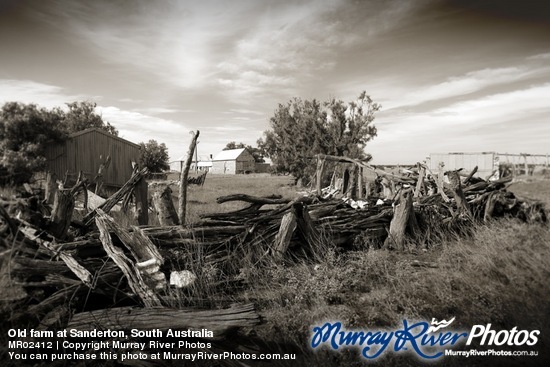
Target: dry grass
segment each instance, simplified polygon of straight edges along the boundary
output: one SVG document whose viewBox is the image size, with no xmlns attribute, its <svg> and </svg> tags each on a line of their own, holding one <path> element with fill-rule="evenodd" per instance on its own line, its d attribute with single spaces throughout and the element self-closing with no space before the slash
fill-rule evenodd
<svg viewBox="0 0 550 367">
<path fill-rule="evenodd" d="M 338 254 L 329 242 L 320 243 L 315 262 L 289 262 L 282 264 L 264 261 L 260 266 L 239 255 L 240 279 L 246 285 L 240 293 L 218 281 L 224 275 L 215 273 L 219 270 L 204 265 L 200 253 L 190 249 L 187 256 L 196 258 L 197 267 L 192 269 L 201 279 L 192 290 L 174 292 L 174 306 L 188 306 L 192 299 L 206 299 L 212 307 L 214 302 L 249 301 L 255 304 L 266 322 L 254 331 L 262 338 L 297 344 L 303 349 L 302 360 L 294 365 L 339 366 L 363 365 L 362 359 L 352 351 L 321 351 L 314 353 L 307 348 L 312 326 L 328 320 L 338 320 L 350 328 L 373 329 L 396 326 L 403 318 L 428 320 L 456 317 L 456 325 L 468 328 L 476 324 L 492 323 L 495 329 L 541 329 L 541 339 L 535 349 L 544 354 L 550 349 L 550 261 L 550 230 L 547 226 L 527 225 L 510 219 L 479 226 L 467 237 L 445 237 L 428 251 L 413 253 L 402 253 L 383 251 L 367 251 Z M 189 190 L 189 217 L 191 222 L 197 220 L 200 214 L 241 209 L 242 203 L 215 204 L 216 197 L 237 193 L 259 196 L 279 194 L 290 198 L 297 194 L 290 177 L 261 175 L 255 176 L 223 176 L 209 175 L 203 187 L 191 186 Z M 542 200 L 550 207 L 550 186 L 547 181 L 513 183 L 511 190 L 517 194 Z M 483 360 L 445 359 L 443 364 L 456 366 L 489 365 L 510 365 L 509 362 L 536 365 L 541 360 Z M 417 362 L 389 355 L 382 363 L 390 366 L 417 365 Z M 432 267 L 417 267 L 418 263 L 434 265 Z"/>
<path fill-rule="evenodd" d="M 192 223 L 200 220 L 200 215 L 206 213 L 227 212 L 240 209 L 248 205 L 241 202 L 229 202 L 221 204 L 216 204 L 216 198 L 227 195 L 241 193 L 256 196 L 280 195 L 287 198 L 293 198 L 296 194 L 296 189 L 293 183 L 293 179 L 288 176 L 272 176 L 268 174 L 232 175 L 220 175 L 208 174 L 205 182 L 202 187 L 194 185 L 188 186 L 187 223 Z M 173 192 L 175 206 L 177 207 L 179 187 L 175 181 L 179 178 L 175 174 L 168 177 L 167 183 L 173 182 L 170 186 Z"/>
<path fill-rule="evenodd" d="M 510 185 L 508 189 L 518 196 L 532 199 L 541 201 L 545 204 L 547 209 L 550 209 L 550 179 L 546 179 L 539 177 L 531 177 L 524 179 L 520 180 L 516 180 Z"/>
<path fill-rule="evenodd" d="M 497 329 L 541 329 L 544 336 L 550 330 L 550 285 L 547 281 L 550 275 L 550 228 L 536 225 L 527 225 L 514 221 L 504 221 L 477 228 L 471 238 L 450 239 L 431 250 L 416 255 L 381 251 L 355 252 L 339 256 L 330 251 L 322 264 L 297 264 L 285 267 L 276 265 L 262 270 L 249 279 L 255 284 L 247 293 L 248 299 L 258 304 L 267 322 L 261 330 L 265 338 L 277 335 L 284 341 L 294 340 L 318 365 L 345 366 L 359 362 L 361 358 L 350 352 L 334 354 L 330 359 L 325 352 L 311 354 L 306 347 L 312 326 L 331 320 L 338 320 L 350 328 L 378 329 L 395 327 L 405 318 L 413 320 L 449 319 L 456 316 L 456 326 L 468 329 L 474 325 L 490 323 Z M 400 357 L 390 356 L 384 363 L 397 366 L 411 362 Z M 549 348 L 550 339 L 547 334 L 538 344 L 536 349 L 542 353 Z M 414 266 L 417 261 L 430 264 L 435 267 L 422 267 Z M 505 361 L 500 361 L 499 365 L 506 365 Z"/>
</svg>

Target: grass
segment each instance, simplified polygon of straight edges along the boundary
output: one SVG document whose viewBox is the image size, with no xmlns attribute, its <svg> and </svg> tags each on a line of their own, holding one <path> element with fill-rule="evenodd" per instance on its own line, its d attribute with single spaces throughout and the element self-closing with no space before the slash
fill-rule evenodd
<svg viewBox="0 0 550 367">
<path fill-rule="evenodd" d="M 275 266 L 259 270 L 251 279 L 256 280 L 248 294 L 249 300 L 258 304 L 267 322 L 261 329 L 264 337 L 278 336 L 285 341 L 294 340 L 317 365 L 344 366 L 356 364 L 362 359 L 353 353 L 337 353 L 329 358 L 327 352 L 319 354 L 311 353 L 306 346 L 312 326 L 327 321 L 340 321 L 349 328 L 376 330 L 395 327 L 405 318 L 413 320 L 449 319 L 456 316 L 456 326 L 468 329 L 477 324 L 491 323 L 494 329 L 510 329 L 516 326 L 520 329 L 550 331 L 550 286 L 547 281 L 550 274 L 548 263 L 550 256 L 550 228 L 536 225 L 527 225 L 514 221 L 504 221 L 477 228 L 472 237 L 451 239 L 428 251 L 417 255 L 380 251 L 353 252 L 338 256 L 330 252 L 321 264 L 297 264 L 287 267 Z M 385 361 L 386 365 L 399 365 L 415 362 L 398 357 L 389 356 Z M 546 334 L 535 350 L 545 352 L 550 344 L 550 338 Z M 417 261 L 430 264 L 435 267 L 416 267 Z"/>
<path fill-rule="evenodd" d="M 222 196 L 239 193 L 257 196 L 280 195 L 287 198 L 292 198 L 296 196 L 296 189 L 293 183 L 293 178 L 289 176 L 272 176 L 268 174 L 231 175 L 222 175 L 208 174 L 205 182 L 203 186 L 189 185 L 188 188 L 187 223 L 193 223 L 199 220 L 201 214 L 221 212 L 227 212 L 241 209 L 248 204 L 240 202 L 229 202 L 221 204 L 217 204 L 215 199 Z M 166 183 L 169 184 L 173 192 L 174 202 L 177 208 L 179 187 L 176 181 L 180 178 L 175 174 L 171 174 Z"/>
<path fill-rule="evenodd" d="M 550 208 L 550 177 L 543 179 L 545 178 L 534 176 L 536 177 L 529 177 L 523 180 L 519 180 L 515 181 L 510 185 L 508 189 L 518 196 L 532 199 L 541 201 L 545 204 L 547 209 Z"/>
<path fill-rule="evenodd" d="M 376 330 L 396 327 L 405 318 L 412 320 L 448 319 L 456 316 L 455 325 L 468 329 L 477 324 L 491 323 L 494 329 L 538 329 L 542 331 L 541 339 L 534 349 L 543 354 L 550 350 L 550 257 L 550 227 L 524 224 L 513 220 L 501 220 L 478 226 L 466 237 L 451 237 L 441 234 L 441 240 L 427 250 L 416 253 L 401 253 L 375 250 L 340 253 L 325 239 L 320 245 L 314 261 L 292 261 L 284 263 L 262 262 L 261 266 L 247 261 L 246 256 L 239 256 L 240 278 L 245 286 L 238 291 L 221 283 L 217 268 L 205 266 L 199 252 L 187 248 L 187 256 L 198 259 L 196 268 L 190 269 L 200 277 L 193 289 L 173 292 L 174 306 L 188 305 L 191 298 L 210 299 L 209 305 L 237 301 L 254 303 L 265 322 L 252 331 L 261 338 L 299 346 L 302 351 L 301 360 L 294 365 L 321 366 L 363 366 L 361 357 L 351 350 L 337 352 L 324 350 L 313 352 L 307 347 L 312 326 L 329 320 L 340 321 L 348 328 Z M 290 177 L 265 175 L 227 176 L 208 175 L 204 187 L 190 186 L 189 191 L 188 219 L 192 222 L 199 218 L 200 214 L 240 209 L 244 204 L 235 202 L 216 205 L 215 197 L 237 193 L 259 196 L 277 194 L 293 198 L 297 193 Z M 548 181 L 533 180 L 514 183 L 510 188 L 515 194 L 542 200 L 550 207 L 550 186 Z M 537 365 L 541 359 L 482 359 L 446 359 L 439 364 L 453 366 L 496 365 Z M 381 362 L 387 366 L 418 365 L 416 361 L 401 356 L 389 355 Z"/>
</svg>

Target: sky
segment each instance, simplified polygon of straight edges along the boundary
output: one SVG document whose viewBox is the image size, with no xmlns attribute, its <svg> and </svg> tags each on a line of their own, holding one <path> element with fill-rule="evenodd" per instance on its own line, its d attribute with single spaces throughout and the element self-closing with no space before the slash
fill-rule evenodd
<svg viewBox="0 0 550 367">
<path fill-rule="evenodd" d="M 137 143 L 154 139 L 167 145 L 171 161 L 186 155 L 192 131 L 200 130 L 198 156 L 216 155 L 231 140 L 255 146 L 278 106 L 296 97 L 323 101 L 334 98 L 351 102 L 363 91 L 383 107 L 374 120 L 379 134 L 365 146 L 376 164 L 406 164 L 424 160 L 430 153 L 459 152 L 496 152 L 544 154 L 550 152 L 550 5 L 547 0 L 308 0 L 158 1 L 0 0 L 0 105 L 11 100 L 50 108 L 74 101 L 96 101 L 98 113 L 119 130 L 121 137 Z"/>
</svg>

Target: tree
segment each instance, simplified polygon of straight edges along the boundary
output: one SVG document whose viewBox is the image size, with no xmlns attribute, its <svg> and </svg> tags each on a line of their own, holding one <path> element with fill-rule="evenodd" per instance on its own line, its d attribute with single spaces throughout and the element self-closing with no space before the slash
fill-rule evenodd
<svg viewBox="0 0 550 367">
<path fill-rule="evenodd" d="M 279 104 L 278 108 L 270 119 L 270 125 L 271 129 L 264 132 L 264 137 L 258 140 L 258 145 L 264 154 L 272 159 L 277 171 L 292 174 L 297 179 L 310 179 L 315 171 L 315 165 L 312 159 L 319 153 L 335 155 L 367 160 L 371 158 L 364 150 L 366 143 L 376 135 L 377 131 L 373 124 L 374 116 L 381 106 L 373 102 L 371 98 L 363 91 L 357 100 L 346 104 L 340 100 L 331 100 L 322 104 L 315 99 L 311 101 L 295 98 L 286 104 Z"/>
<path fill-rule="evenodd" d="M 381 105 L 374 103 L 370 96 L 369 97 L 364 90 L 356 101 L 352 101 L 346 105 L 343 101 L 334 99 L 324 104 L 329 109 L 328 118 L 328 127 L 329 133 L 332 139 L 332 154 L 339 156 L 347 156 L 352 158 L 365 159 L 370 160 L 371 157 L 366 154 L 364 150 L 366 143 L 377 135 L 377 129 L 372 123 L 375 117 L 374 114 L 380 110 Z"/>
<path fill-rule="evenodd" d="M 118 130 L 108 122 L 104 122 L 101 116 L 96 113 L 95 110 L 98 104 L 87 101 L 77 102 L 67 103 L 69 111 L 65 113 L 61 110 L 57 109 L 58 113 L 62 114 L 63 118 L 63 123 L 66 128 L 68 133 L 73 133 L 90 128 L 98 128 L 118 137 Z"/>
<path fill-rule="evenodd" d="M 96 104 L 91 102 L 73 102 L 67 104 L 68 111 L 66 112 L 60 108 L 50 110 L 39 108 L 34 104 L 26 104 L 15 102 L 6 102 L 0 112 L 0 184 L 20 184 L 28 181 L 34 173 L 44 169 L 46 161 L 44 156 L 47 145 L 61 142 L 67 138 L 69 134 L 89 128 L 99 128 L 118 136 L 118 131 L 111 125 L 103 120 L 101 116 L 95 113 Z"/>
<path fill-rule="evenodd" d="M 56 111 L 49 111 L 32 104 L 27 105 L 15 102 L 9 102 L 4 104 L 0 112 L 0 184 L 20 184 L 28 181 L 32 176 L 34 172 L 44 169 L 46 161 L 44 154 L 47 145 L 59 142 L 66 138 L 66 131 L 63 126 L 62 121 L 63 117 Z"/>
<path fill-rule="evenodd" d="M 250 154 L 254 157 L 256 163 L 263 163 L 265 162 L 263 153 L 261 149 L 256 147 L 252 147 L 251 145 L 245 145 L 245 144 L 241 142 L 237 144 L 235 141 L 230 141 L 223 150 L 227 150 L 238 149 L 246 148 Z"/>
<path fill-rule="evenodd" d="M 140 158 L 140 165 L 143 167 L 147 167 L 150 173 L 159 173 L 169 169 L 169 159 L 167 147 L 164 143 L 159 144 L 156 140 L 152 139 L 145 143 L 141 142 L 140 145 L 141 149 Z"/>
</svg>

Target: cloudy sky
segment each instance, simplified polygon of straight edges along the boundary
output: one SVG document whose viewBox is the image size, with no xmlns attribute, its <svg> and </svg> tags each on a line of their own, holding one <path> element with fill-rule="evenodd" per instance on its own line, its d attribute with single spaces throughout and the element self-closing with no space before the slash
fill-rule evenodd
<svg viewBox="0 0 550 367">
<path fill-rule="evenodd" d="M 364 90 L 384 107 L 375 120 L 379 135 L 366 147 L 377 163 L 413 163 L 423 159 L 431 152 L 482 151 L 543 153 L 550 152 L 550 7 L 547 0 L 401 0 L 320 0 L 150 1 L 0 0 L 0 104 L 12 100 L 52 107 L 76 100 L 95 100 L 104 119 L 119 129 L 121 136 L 137 143 L 151 139 L 166 143 L 172 159 L 185 155 L 193 130 L 201 130 L 199 155 L 217 154 L 230 140 L 254 145 L 267 127 L 277 105 L 295 97 L 323 100 L 334 98 L 351 101 Z"/>
</svg>

